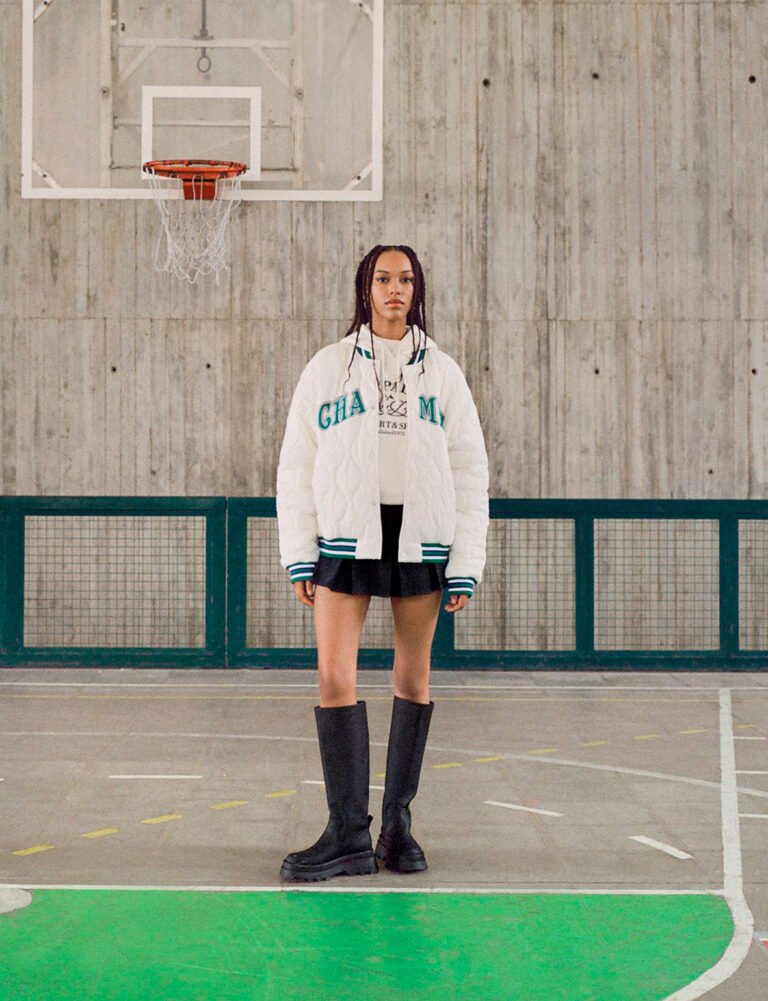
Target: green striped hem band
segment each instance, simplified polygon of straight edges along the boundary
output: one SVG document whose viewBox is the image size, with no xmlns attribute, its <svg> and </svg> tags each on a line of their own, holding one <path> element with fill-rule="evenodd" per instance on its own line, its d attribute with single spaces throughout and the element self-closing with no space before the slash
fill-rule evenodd
<svg viewBox="0 0 768 1001">
<path fill-rule="evenodd" d="M 421 545 L 422 555 L 422 562 L 447 562 L 449 555 L 450 547 L 446 545 L 435 543 L 424 543 Z"/>
<path fill-rule="evenodd" d="M 477 582 L 475 579 L 470 577 L 466 578 L 453 577 L 447 579 L 447 589 L 449 593 L 465 594 L 472 596 L 474 592 L 474 587 Z"/>
<path fill-rule="evenodd" d="M 318 539 L 320 553 L 325 556 L 333 558 L 343 558 L 354 559 L 356 555 L 357 543 L 357 539 L 344 538 L 328 539 L 321 537 Z"/>
</svg>

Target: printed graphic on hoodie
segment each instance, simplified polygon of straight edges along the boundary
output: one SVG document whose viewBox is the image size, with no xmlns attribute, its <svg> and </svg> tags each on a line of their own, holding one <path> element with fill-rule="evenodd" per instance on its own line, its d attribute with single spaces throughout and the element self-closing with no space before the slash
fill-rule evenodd
<svg viewBox="0 0 768 1001">
<path fill-rule="evenodd" d="M 407 429 L 407 399 L 405 382 L 400 378 L 393 380 L 385 378 L 383 382 L 383 394 L 379 406 L 379 429 L 381 435 L 405 436 Z"/>
</svg>

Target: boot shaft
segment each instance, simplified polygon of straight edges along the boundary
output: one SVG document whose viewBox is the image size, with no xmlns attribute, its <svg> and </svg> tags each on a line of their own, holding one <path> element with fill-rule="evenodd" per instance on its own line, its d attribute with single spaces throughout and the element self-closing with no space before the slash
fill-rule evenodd
<svg viewBox="0 0 768 1001">
<path fill-rule="evenodd" d="M 385 814 L 395 808 L 407 808 L 418 791 L 421 770 L 435 702 L 424 705 L 394 696 L 389 736 L 383 809 Z"/>
<path fill-rule="evenodd" d="M 368 818 L 370 771 L 369 735 L 366 702 L 360 701 L 354 705 L 341 707 L 315 707 L 315 717 L 328 807 L 331 815 L 338 818 L 359 817 Z"/>
</svg>

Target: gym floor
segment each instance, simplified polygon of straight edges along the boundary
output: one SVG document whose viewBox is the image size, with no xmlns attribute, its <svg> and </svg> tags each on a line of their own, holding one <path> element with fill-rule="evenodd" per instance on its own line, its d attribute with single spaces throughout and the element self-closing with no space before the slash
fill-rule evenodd
<svg viewBox="0 0 768 1001">
<path fill-rule="evenodd" d="M 524 1001 L 649 1001 L 663 998 L 762 1001 L 768 988 L 768 673 L 432 673 L 435 708 L 412 826 L 430 861 L 428 872 L 403 877 L 388 872 L 304 886 L 282 886 L 277 873 L 285 853 L 306 847 L 320 835 L 327 816 L 313 712 L 318 695 L 313 671 L 98 670 L 37 668 L 0 671 L 0 941 L 2 1001 L 146 1001 L 232 1001 L 260 999 L 500 998 Z M 357 695 L 369 705 L 373 834 L 378 832 L 391 698 L 389 673 L 362 671 Z"/>
</svg>

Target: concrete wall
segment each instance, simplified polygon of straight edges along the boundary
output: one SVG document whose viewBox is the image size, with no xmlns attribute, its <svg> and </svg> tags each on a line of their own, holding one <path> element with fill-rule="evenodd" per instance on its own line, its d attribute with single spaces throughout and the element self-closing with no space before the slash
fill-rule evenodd
<svg viewBox="0 0 768 1001">
<path fill-rule="evenodd" d="M 409 242 L 421 255 L 429 279 L 431 334 L 466 370 L 481 412 L 491 459 L 491 496 L 564 497 L 763 497 L 768 479 L 768 294 L 765 278 L 768 221 L 765 167 L 768 140 L 768 4 L 732 2 L 533 2 L 385 0 L 384 199 L 381 203 L 246 203 L 231 226 L 231 269 L 218 289 L 211 281 L 189 288 L 151 268 L 158 222 L 151 202 L 22 200 L 20 196 L 21 2 L 0 0 L 0 492 L 7 494 L 272 495 L 285 414 L 298 373 L 313 351 L 342 335 L 351 318 L 354 267 L 373 242 Z"/>
</svg>

